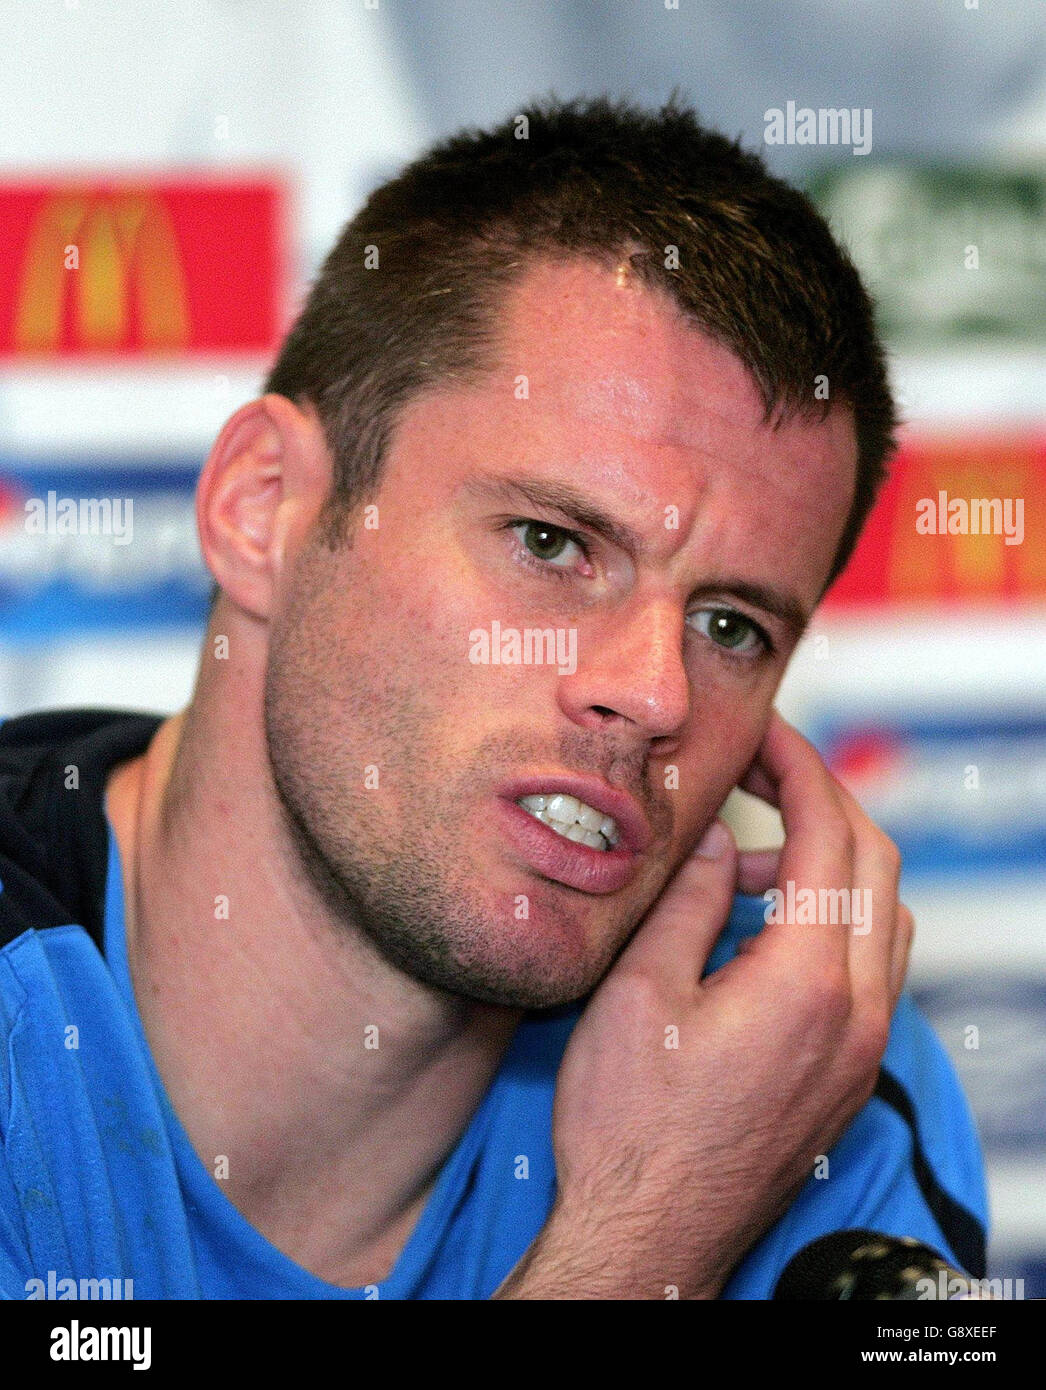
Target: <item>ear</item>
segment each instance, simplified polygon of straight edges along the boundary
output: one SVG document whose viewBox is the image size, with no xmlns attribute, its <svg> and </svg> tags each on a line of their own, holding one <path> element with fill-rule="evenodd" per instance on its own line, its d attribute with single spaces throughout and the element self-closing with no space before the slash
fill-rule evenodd
<svg viewBox="0 0 1046 1390">
<path fill-rule="evenodd" d="M 196 514 L 201 547 L 206 564 L 224 593 L 236 606 L 261 619 L 270 618 L 279 581 L 326 497 L 331 484 L 330 456 L 318 418 L 281 395 L 269 394 L 245 405 L 227 421 L 207 458 L 196 491 Z"/>
</svg>

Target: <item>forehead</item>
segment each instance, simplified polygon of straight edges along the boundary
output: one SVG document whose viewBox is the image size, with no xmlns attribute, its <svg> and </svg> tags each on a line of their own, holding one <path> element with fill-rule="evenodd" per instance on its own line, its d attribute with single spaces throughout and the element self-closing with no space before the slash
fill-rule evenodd
<svg viewBox="0 0 1046 1390">
<path fill-rule="evenodd" d="M 708 442 L 707 414 L 735 423 L 742 430 L 757 430 L 765 412 L 757 389 L 740 360 L 688 321 L 672 300 L 643 284 L 625 263 L 613 270 L 582 259 L 563 263 L 542 262 L 526 271 L 506 297 L 498 317 L 500 355 L 504 366 L 513 368 L 527 362 L 530 388 L 559 410 L 626 429 L 637 438 L 698 449 Z"/>
<path fill-rule="evenodd" d="M 606 267 L 584 260 L 536 263 L 521 274 L 496 310 L 494 368 L 476 385 L 427 392 L 403 410 L 396 445 L 405 447 L 415 479 L 419 450 L 439 459 L 439 477 L 428 478 L 429 488 L 451 492 L 470 469 L 563 480 L 599 494 L 648 531 L 667 557 L 673 546 L 716 547 L 734 561 L 751 548 L 755 533 L 765 567 L 786 564 L 813 606 L 831 564 L 852 500 L 856 454 L 851 413 L 843 408 L 768 424 L 757 387 L 739 359 L 684 317 L 672 300 L 641 283 L 627 266 Z M 678 531 L 665 532 L 666 506 L 679 508 Z"/>
<path fill-rule="evenodd" d="M 743 362 L 689 319 L 669 297 L 642 283 L 625 261 L 614 270 L 581 258 L 563 262 L 539 262 L 523 273 L 505 297 L 496 318 L 500 367 L 513 376 L 527 375 L 530 396 L 562 412 L 624 430 L 639 440 L 703 451 L 726 432 L 739 441 L 750 437 L 755 448 L 791 429 L 803 438 L 802 447 L 807 454 L 815 437 L 836 464 L 841 450 L 853 462 L 853 431 L 850 410 L 833 410 L 825 423 L 817 412 L 775 426 L 764 421 L 765 408 L 759 391 Z"/>
</svg>

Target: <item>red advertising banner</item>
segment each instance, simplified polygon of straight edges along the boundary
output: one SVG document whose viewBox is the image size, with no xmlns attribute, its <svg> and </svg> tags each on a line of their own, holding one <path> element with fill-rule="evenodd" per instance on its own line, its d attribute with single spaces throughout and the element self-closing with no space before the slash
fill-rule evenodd
<svg viewBox="0 0 1046 1390">
<path fill-rule="evenodd" d="M 97 355 L 127 357 L 270 352 L 284 328 L 287 274 L 285 189 L 278 179 L 201 178 L 123 178 L 0 183 L 0 359 L 80 358 Z"/>
<path fill-rule="evenodd" d="M 1039 433 L 992 434 L 909 439 L 891 464 L 891 474 L 870 517 L 849 566 L 825 598 L 826 609 L 857 605 L 1041 601 L 1046 595 L 1046 435 Z"/>
</svg>

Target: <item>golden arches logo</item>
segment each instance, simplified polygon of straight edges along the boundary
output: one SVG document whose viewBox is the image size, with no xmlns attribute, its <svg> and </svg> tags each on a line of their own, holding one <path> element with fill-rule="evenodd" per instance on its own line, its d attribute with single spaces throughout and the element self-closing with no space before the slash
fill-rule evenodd
<svg viewBox="0 0 1046 1390">
<path fill-rule="evenodd" d="M 110 193 L 70 191 L 52 196 L 41 208 L 30 235 L 14 325 L 14 346 L 24 352 L 52 352 L 60 346 L 67 296 L 74 296 L 74 343 L 85 350 L 111 350 L 127 344 L 130 330 L 132 288 L 136 297 L 140 343 L 145 349 L 170 350 L 184 346 L 189 340 L 190 326 L 181 258 L 172 220 L 162 202 L 150 192 L 129 189 Z"/>
</svg>

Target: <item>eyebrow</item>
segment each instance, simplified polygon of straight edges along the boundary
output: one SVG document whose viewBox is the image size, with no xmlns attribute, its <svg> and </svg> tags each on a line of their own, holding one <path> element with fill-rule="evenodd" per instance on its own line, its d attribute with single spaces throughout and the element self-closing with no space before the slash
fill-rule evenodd
<svg viewBox="0 0 1046 1390">
<path fill-rule="evenodd" d="M 463 487 L 472 494 L 508 502 L 523 500 L 539 510 L 552 509 L 604 537 L 636 559 L 646 548 L 644 539 L 637 531 L 608 514 L 590 499 L 567 484 L 496 476 L 483 473 L 467 479 Z M 728 592 L 775 616 L 798 635 L 804 631 L 812 616 L 796 596 L 789 592 L 738 577 L 724 576 L 702 583 L 691 597 L 718 591 Z"/>
<path fill-rule="evenodd" d="M 644 541 L 638 532 L 605 513 L 588 498 L 566 484 L 517 479 L 482 474 L 468 480 L 464 486 L 471 492 L 508 501 L 523 499 L 539 509 L 552 508 L 576 522 L 602 535 L 635 558 L 644 548 Z"/>
<path fill-rule="evenodd" d="M 730 593 L 774 615 L 799 636 L 804 631 L 812 616 L 798 599 L 788 592 L 735 577 L 721 577 L 700 586 L 701 591 L 709 592 L 720 590 Z"/>
</svg>

